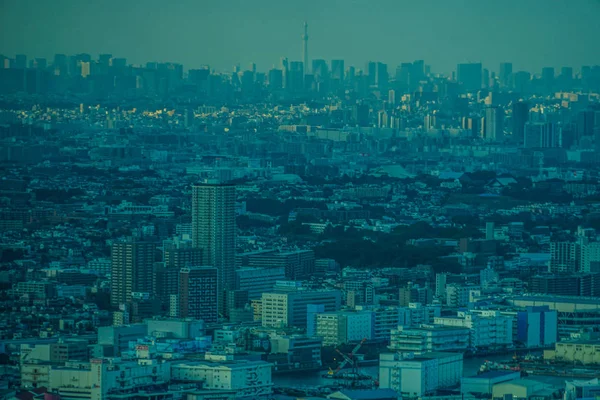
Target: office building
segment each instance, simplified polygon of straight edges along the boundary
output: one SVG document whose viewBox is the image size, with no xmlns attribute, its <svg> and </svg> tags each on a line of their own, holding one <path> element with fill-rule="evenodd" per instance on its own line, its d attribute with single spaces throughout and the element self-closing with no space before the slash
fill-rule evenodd
<svg viewBox="0 0 600 400">
<path fill-rule="evenodd" d="M 379 89 L 383 89 L 387 86 L 389 78 L 388 73 L 387 66 L 388 65 L 380 62 L 377 63 L 376 71 L 375 84 Z"/>
<path fill-rule="evenodd" d="M 555 87 L 555 71 L 553 67 L 545 67 L 543 68 L 542 69 L 541 82 L 545 93 L 551 93 L 554 91 Z"/>
<path fill-rule="evenodd" d="M 389 344 L 391 333 L 391 331 L 397 328 L 402 322 L 405 317 L 403 308 L 392 306 L 383 307 L 381 306 L 357 306 L 354 308 L 358 311 L 363 311 L 363 310 L 372 312 L 374 317 L 373 322 L 373 339 L 375 340 L 384 342 Z"/>
<path fill-rule="evenodd" d="M 481 63 L 467 63 L 465 64 L 458 64 L 457 69 L 457 77 L 458 83 L 462 86 L 464 91 L 468 92 L 479 91 L 482 87 L 482 78 L 483 72 Z"/>
<path fill-rule="evenodd" d="M 426 78 L 426 68 L 424 60 L 415 60 L 412 64 L 411 72 L 410 81 L 411 88 L 417 88 L 420 82 Z"/>
<path fill-rule="evenodd" d="M 389 77 L 388 78 L 387 64 L 379 62 L 368 62 L 366 67 L 367 77 L 367 85 L 375 87 L 381 89 L 387 86 L 388 81 Z"/>
<path fill-rule="evenodd" d="M 133 292 L 149 293 L 153 293 L 153 284 L 155 253 L 155 246 L 153 243 L 143 242 L 128 241 L 124 242 L 117 242 L 112 245 L 111 252 L 111 303 L 114 307 L 131 302 Z"/>
<path fill-rule="evenodd" d="M 344 80 L 345 67 L 344 66 L 344 60 L 332 60 L 331 63 L 331 79 L 336 80 L 343 82 Z"/>
<path fill-rule="evenodd" d="M 181 269 L 180 273 L 179 290 L 179 317 L 185 318 L 189 317 L 202 320 L 206 323 L 213 323 L 218 321 L 219 293 L 217 289 L 218 285 L 218 272 L 217 268 L 209 267 L 192 267 Z"/>
<path fill-rule="evenodd" d="M 286 327 L 290 326 L 301 327 L 307 327 L 308 304 L 322 304 L 327 312 L 337 311 L 341 305 L 341 292 L 337 290 L 311 290 L 302 288 L 298 288 L 287 291 L 278 291 L 262 293 L 262 325 L 265 327 Z"/>
<path fill-rule="evenodd" d="M 236 190 L 234 185 L 206 183 L 193 186 L 192 205 L 192 233 L 193 247 L 202 249 L 202 265 L 214 267 L 219 271 L 219 290 L 223 290 L 233 288 L 234 283 L 236 219 L 235 221 L 235 213 Z"/>
<path fill-rule="evenodd" d="M 436 317 L 434 323 L 448 327 L 469 328 L 469 347 L 474 349 L 487 348 L 497 349 L 500 348 L 507 348 L 513 344 L 513 328 L 514 318 L 502 314 L 498 311 L 492 310 L 459 311 L 456 317 Z"/>
<path fill-rule="evenodd" d="M 514 88 L 515 92 L 520 93 L 529 93 L 531 88 L 531 74 L 526 71 L 519 71 L 514 74 L 513 80 L 514 78 Z"/>
<path fill-rule="evenodd" d="M 260 268 L 256 267 L 242 267 L 235 270 L 235 289 L 247 291 L 249 300 L 260 299 L 263 293 L 273 290 L 277 281 L 285 280 L 285 267 Z"/>
<path fill-rule="evenodd" d="M 413 67 L 413 63 L 402 63 L 401 65 L 396 68 L 396 72 L 395 77 L 396 81 L 404 85 L 409 85 L 411 81 Z"/>
<path fill-rule="evenodd" d="M 324 82 L 328 80 L 329 75 L 328 66 L 326 61 L 322 59 L 313 59 L 312 62 L 312 73 L 316 82 Z"/>
<path fill-rule="evenodd" d="M 305 75 L 304 70 L 304 66 L 302 62 L 293 61 L 289 63 L 289 69 L 287 75 L 287 90 L 293 93 L 301 92 L 304 88 L 304 81 Z"/>
<path fill-rule="evenodd" d="M 235 255 L 236 265 L 260 268 L 284 268 L 286 278 L 291 280 L 304 279 L 309 278 L 314 271 L 315 267 L 315 258 L 313 250 L 300 250 L 279 252 L 272 250 L 249 253 L 243 253 Z"/>
<path fill-rule="evenodd" d="M 374 314 L 370 311 L 365 310 L 358 312 L 346 312 L 338 311 L 321 313 L 317 314 L 316 335 L 323 338 L 323 345 L 328 346 L 337 346 L 343 344 L 355 342 L 359 342 L 363 339 L 369 340 L 373 338 L 373 330 Z"/>
<path fill-rule="evenodd" d="M 283 71 L 280 69 L 271 69 L 268 74 L 268 83 L 269 89 L 274 90 L 281 90 L 283 87 Z"/>
<path fill-rule="evenodd" d="M 506 88 L 510 88 L 511 84 L 511 79 L 512 75 L 513 67 L 512 63 L 508 62 L 507 62 L 500 63 L 499 79 L 501 87 Z"/>
</svg>

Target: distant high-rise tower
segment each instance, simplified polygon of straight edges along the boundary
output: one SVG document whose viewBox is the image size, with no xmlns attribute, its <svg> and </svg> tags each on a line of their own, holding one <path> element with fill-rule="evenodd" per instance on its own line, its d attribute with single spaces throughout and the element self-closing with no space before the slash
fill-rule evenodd
<svg viewBox="0 0 600 400">
<path fill-rule="evenodd" d="M 526 124 L 529 120 L 529 104 L 526 102 L 515 102 L 512 107 L 512 117 L 513 131 L 512 129 L 513 140 L 518 143 L 522 143 L 524 139 L 525 127 Z"/>
<path fill-rule="evenodd" d="M 307 22 L 304 22 L 304 34 L 302 35 L 303 45 L 303 62 L 305 71 L 305 75 L 310 73 L 309 67 L 308 48 L 308 26 Z"/>
<path fill-rule="evenodd" d="M 499 76 L 500 85 L 504 88 L 506 88 L 510 87 L 512 72 L 513 74 L 513 67 L 512 63 L 508 62 L 502 62 L 504 63 L 500 63 L 500 67 Z"/>
<path fill-rule="evenodd" d="M 202 249 L 202 259 L 203 265 L 217 268 L 219 275 L 219 291 L 232 288 L 234 283 L 235 229 L 236 231 L 235 208 L 236 191 L 235 186 L 224 184 L 201 184 L 193 186 L 192 201 L 192 236 L 193 246 Z"/>
<path fill-rule="evenodd" d="M 480 90 L 482 86 L 483 74 L 482 63 L 468 63 L 466 64 L 458 64 L 457 69 L 457 78 L 458 82 L 462 85 L 464 90 L 468 92 L 472 92 Z"/>
<path fill-rule="evenodd" d="M 484 133 L 485 131 L 484 139 L 487 141 L 501 141 L 503 138 L 504 110 L 498 107 L 489 107 L 485 110 L 484 125 Z"/>
<path fill-rule="evenodd" d="M 131 302 L 132 298 L 132 292 L 152 293 L 153 289 L 153 273 L 155 244 L 146 242 L 117 242 L 112 245 L 111 252 L 111 305 L 116 306 Z"/>
</svg>

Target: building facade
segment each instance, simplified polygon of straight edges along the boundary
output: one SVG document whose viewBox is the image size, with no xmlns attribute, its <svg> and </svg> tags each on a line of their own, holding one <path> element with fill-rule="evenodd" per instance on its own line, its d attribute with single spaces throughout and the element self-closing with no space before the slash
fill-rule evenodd
<svg viewBox="0 0 600 400">
<path fill-rule="evenodd" d="M 192 235 L 193 247 L 202 249 L 202 265 L 214 267 L 218 269 L 219 290 L 229 289 L 234 285 L 235 249 L 236 226 L 235 211 L 236 190 L 234 185 L 216 184 L 201 184 L 193 186 L 192 191 Z"/>
</svg>

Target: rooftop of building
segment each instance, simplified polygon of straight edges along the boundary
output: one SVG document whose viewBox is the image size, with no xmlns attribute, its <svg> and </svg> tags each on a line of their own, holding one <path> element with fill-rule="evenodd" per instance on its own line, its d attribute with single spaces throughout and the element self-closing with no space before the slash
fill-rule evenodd
<svg viewBox="0 0 600 400">
<path fill-rule="evenodd" d="M 545 302 L 558 303 L 568 303 L 591 304 L 600 305 L 600 298 L 587 297 L 575 296 L 567 296 L 545 295 L 536 295 L 530 294 L 532 295 L 511 296 L 508 300 L 533 301 Z"/>
<path fill-rule="evenodd" d="M 414 327 L 404 328 L 401 330 L 405 332 L 412 331 L 441 331 L 464 330 L 469 328 L 460 327 L 456 327 L 440 325 L 422 325 L 418 327 Z M 449 317 L 447 318 L 451 318 L 453 317 Z M 446 318 L 448 317 L 443 317 Z"/>
<path fill-rule="evenodd" d="M 495 379 L 500 377 L 504 377 L 516 374 L 521 375 L 517 372 L 513 371 L 489 371 L 476 375 L 468 377 L 465 377 L 465 379 Z"/>
<path fill-rule="evenodd" d="M 600 346 L 600 340 L 587 340 L 581 339 L 583 340 L 566 340 L 555 343 L 558 345 L 593 345 Z"/>
<path fill-rule="evenodd" d="M 241 360 L 226 360 L 212 361 L 206 360 L 204 361 L 194 361 L 192 362 L 188 361 L 173 363 L 173 367 L 201 367 L 220 368 L 239 369 L 246 368 L 249 366 L 267 366 L 272 364 L 265 361 Z"/>
</svg>

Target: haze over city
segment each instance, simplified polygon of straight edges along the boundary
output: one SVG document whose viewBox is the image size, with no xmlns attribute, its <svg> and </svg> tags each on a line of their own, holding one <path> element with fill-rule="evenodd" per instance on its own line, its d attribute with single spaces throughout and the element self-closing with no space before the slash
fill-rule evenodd
<svg viewBox="0 0 600 400">
<path fill-rule="evenodd" d="M 0 400 L 600 400 L 600 369 L 600 0 L 326 0 L 316 1 L 0 0 Z"/>
<path fill-rule="evenodd" d="M 32 57 L 50 57 L 56 53 L 109 53 L 137 64 L 153 61 L 169 61 L 181 63 L 188 69 L 207 64 L 218 70 L 231 70 L 235 64 L 246 65 L 253 62 L 263 71 L 278 63 L 281 57 L 301 61 L 300 35 L 303 21 L 309 24 L 311 58 L 345 59 L 347 64 L 363 69 L 366 61 L 377 60 L 393 65 L 416 59 L 426 59 L 433 72 L 449 73 L 457 63 L 480 62 L 487 66 L 495 66 L 504 61 L 514 62 L 515 70 L 537 71 L 546 66 L 555 67 L 600 64 L 600 25 L 597 18 L 600 8 L 599 0 L 507 0 L 503 1 L 477 0 L 440 1 L 434 0 L 309 0 L 298 2 L 275 0 L 244 1 L 184 0 L 169 1 L 157 0 L 138 1 L 126 0 L 82 1 L 74 0 L 3 0 L 0 4 L 0 53 L 24 53 Z"/>
</svg>

